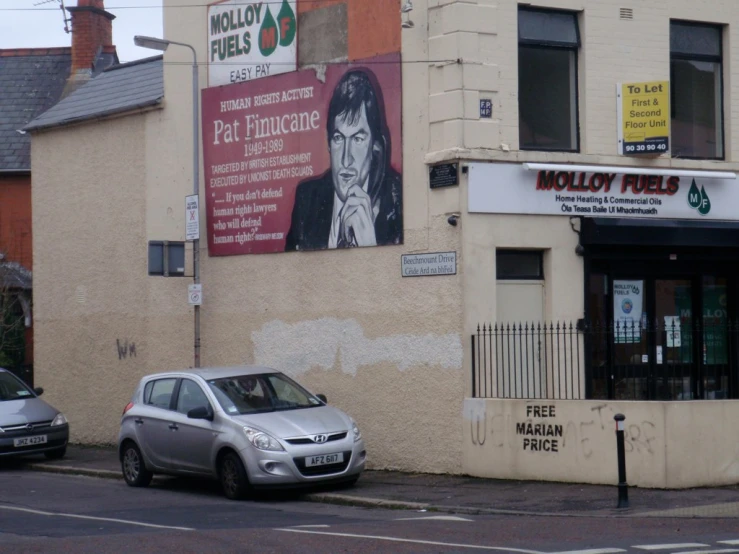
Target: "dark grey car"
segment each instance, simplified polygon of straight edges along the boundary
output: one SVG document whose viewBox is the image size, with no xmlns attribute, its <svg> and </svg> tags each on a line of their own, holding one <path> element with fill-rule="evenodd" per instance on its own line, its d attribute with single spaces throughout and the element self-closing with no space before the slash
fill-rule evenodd
<svg viewBox="0 0 739 554">
<path fill-rule="evenodd" d="M 43 389 L 39 387 L 32 389 L 7 369 L 0 368 L 0 458 L 29 455 L 43 453 L 49 459 L 61 458 L 65 455 L 69 436 L 69 425 L 64 415 L 39 397 L 43 393 Z"/>
</svg>

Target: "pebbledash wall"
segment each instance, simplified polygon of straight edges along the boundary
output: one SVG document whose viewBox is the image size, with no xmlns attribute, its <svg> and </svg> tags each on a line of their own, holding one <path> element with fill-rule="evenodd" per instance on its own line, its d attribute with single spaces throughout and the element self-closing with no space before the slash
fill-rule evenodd
<svg viewBox="0 0 739 554">
<path fill-rule="evenodd" d="M 402 158 L 392 162 L 403 169 L 403 244 L 368 248 L 212 257 L 207 251 L 205 194 L 211 192 L 201 174 L 201 277 L 204 301 L 201 310 L 202 366 L 254 363 L 280 368 L 355 417 L 367 443 L 370 467 L 457 473 L 462 470 L 462 402 L 464 395 L 463 349 L 460 274 L 429 278 L 402 278 L 402 254 L 461 250 L 459 230 L 447 224 L 447 214 L 460 211 L 458 190 L 433 195 L 428 186 L 428 89 L 427 39 L 401 37 L 400 0 L 367 1 L 298 2 L 300 52 L 309 61 L 351 61 L 400 53 L 413 62 L 395 66 L 402 75 L 401 98 L 384 98 L 402 106 L 402 135 L 392 137 Z M 164 58 L 164 102 L 161 109 L 35 133 L 33 140 L 34 187 L 35 265 L 37 340 L 37 383 L 45 387 L 50 401 L 68 414 L 74 443 L 115 443 L 121 412 L 139 379 L 147 373 L 193 366 L 193 311 L 186 298 L 191 278 L 147 277 L 147 240 L 185 240 L 185 196 L 191 194 L 191 52 L 171 46 Z M 200 0 L 164 1 L 164 37 L 196 46 L 199 61 L 207 60 L 207 7 Z M 201 64 L 200 86 L 207 87 L 207 65 Z M 421 8 L 415 22 L 425 28 Z M 327 66 L 314 62 L 319 75 Z M 391 123 L 400 129 L 399 113 Z M 326 145 L 325 127 L 319 140 Z M 186 265 L 191 276 L 191 253 Z"/>
<path fill-rule="evenodd" d="M 474 171 L 496 173 L 499 162 L 519 165 L 513 170 L 525 174 L 520 164 L 530 162 L 736 171 L 739 167 L 739 140 L 736 111 L 739 93 L 735 88 L 739 11 L 729 2 L 665 0 L 655 2 L 539 0 L 532 7 L 577 10 L 581 41 L 578 58 L 578 87 L 580 154 L 519 150 L 517 2 L 436 2 L 429 5 L 429 58 L 461 58 L 465 65 L 449 64 L 431 69 L 430 150 L 425 161 L 433 163 L 459 159 L 469 161 L 469 172 L 460 183 L 460 201 L 466 212 L 462 220 L 464 336 L 469 337 L 482 322 L 511 321 L 510 314 L 502 314 L 496 303 L 496 248 L 536 249 L 544 252 L 544 320 L 549 321 L 574 321 L 584 316 L 584 260 L 575 253 L 579 238 L 568 215 L 514 215 L 482 213 L 470 184 Z M 682 487 L 736 483 L 739 479 L 736 442 L 739 436 L 732 423 L 737 401 L 623 402 L 608 401 L 528 400 L 466 398 L 464 409 L 464 471 L 475 476 L 616 484 L 617 479 L 614 413 L 626 414 L 626 456 L 628 483 L 649 487 Z M 618 156 L 617 149 L 616 83 L 670 80 L 670 19 L 723 24 L 724 65 L 723 78 L 725 161 L 712 161 Z M 515 179 L 490 182 L 500 193 L 514 199 L 523 182 Z M 493 119 L 478 119 L 479 99 L 493 99 Z M 633 9 L 633 19 L 620 19 L 620 8 Z M 465 369 L 471 366 L 470 349 L 465 349 Z M 723 186 L 738 186 L 734 180 Z"/>
<path fill-rule="evenodd" d="M 731 108 L 737 101 L 735 63 L 739 13 L 731 1 L 657 0 L 646 4 L 632 0 L 539 0 L 537 6 L 580 11 L 582 45 L 579 57 L 580 154 L 521 151 L 518 144 L 517 1 L 413 0 L 412 28 L 401 28 L 400 0 L 298 2 L 299 68 L 312 64 L 320 75 L 325 61 L 353 61 L 401 52 L 403 241 L 399 246 L 211 257 L 201 239 L 203 366 L 255 363 L 280 367 L 355 416 L 367 442 L 370 467 L 514 478 L 616 483 L 613 413 L 623 410 L 634 430 L 626 451 L 630 483 L 645 486 L 688 486 L 737 482 L 731 423 L 736 406 L 732 401 L 667 403 L 471 399 L 469 338 L 480 322 L 497 321 L 495 252 L 498 247 L 545 250 L 544 319 L 574 320 L 583 316 L 583 264 L 575 252 L 578 242 L 568 217 L 472 213 L 465 164 L 548 162 L 736 170 L 739 151 L 737 120 Z M 187 279 L 146 277 L 147 240 L 185 240 L 184 196 L 191 192 L 191 112 L 189 50 L 172 47 L 165 54 L 163 109 L 39 133 L 33 137 L 34 205 L 34 270 L 37 381 L 70 418 L 73 442 L 114 443 L 121 411 L 142 374 L 192 365 L 192 311 L 186 300 Z M 728 23 L 725 35 L 724 92 L 726 162 L 625 158 L 616 154 L 615 82 L 669 80 L 669 19 Z M 207 7 L 198 0 L 164 0 L 164 38 L 194 45 L 201 61 L 208 58 L 206 36 Z M 402 278 L 401 255 L 456 251 L 456 275 Z M 559 442 L 556 450 L 525 448 L 517 424 L 548 424 Z M 444 162 L 460 163 L 459 186 L 430 189 L 429 166 Z M 678 430 L 681 424 L 697 430 L 712 459 L 697 464 Z M 533 405 L 551 407 L 552 421 L 526 410 Z M 480 99 L 491 99 L 492 118 L 480 119 Z M 621 7 L 634 8 L 634 20 L 619 20 Z M 207 88 L 207 70 L 200 70 L 200 88 Z M 206 202 L 200 201 L 200 221 L 206 223 Z M 326 23 L 345 21 L 332 35 Z M 209 192 L 201 177 L 201 198 Z M 344 40 L 345 53 L 333 50 Z M 456 227 L 447 221 L 458 213 Z"/>
</svg>

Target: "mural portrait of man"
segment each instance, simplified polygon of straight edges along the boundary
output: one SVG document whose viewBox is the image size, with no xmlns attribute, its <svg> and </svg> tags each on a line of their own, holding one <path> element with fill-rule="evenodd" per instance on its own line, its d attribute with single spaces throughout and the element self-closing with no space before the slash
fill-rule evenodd
<svg viewBox="0 0 739 554">
<path fill-rule="evenodd" d="M 308 250 L 396 244 L 401 244 L 403 240 L 402 209 L 402 177 L 390 165 L 390 138 L 381 91 L 371 72 L 366 69 L 353 69 L 344 74 L 335 87 L 330 101 L 326 120 L 327 140 L 331 166 L 323 175 L 299 183 L 296 190 L 289 232 L 286 238 L 285 250 Z"/>
</svg>

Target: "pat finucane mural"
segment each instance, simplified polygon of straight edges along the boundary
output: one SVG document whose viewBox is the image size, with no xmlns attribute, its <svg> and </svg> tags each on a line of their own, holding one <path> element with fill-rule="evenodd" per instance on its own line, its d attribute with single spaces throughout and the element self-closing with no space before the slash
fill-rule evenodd
<svg viewBox="0 0 739 554">
<path fill-rule="evenodd" d="M 203 91 L 203 129 L 209 255 L 231 255 L 399 244 L 403 242 L 402 199 L 401 114 L 400 55 L 392 54 L 354 63 L 330 64 L 320 69 L 308 69 L 238 84 L 211 88 Z"/>
</svg>

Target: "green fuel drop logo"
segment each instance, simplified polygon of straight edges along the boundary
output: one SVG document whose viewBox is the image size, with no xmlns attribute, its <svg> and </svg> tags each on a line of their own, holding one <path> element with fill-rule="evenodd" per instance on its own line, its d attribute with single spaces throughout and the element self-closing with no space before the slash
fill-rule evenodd
<svg viewBox="0 0 739 554">
<path fill-rule="evenodd" d="M 290 46 L 295 39 L 296 29 L 296 17 L 294 12 L 287 0 L 283 0 L 281 8 L 277 16 L 277 21 L 272 15 L 268 5 L 267 10 L 260 29 L 258 43 L 260 51 L 264 57 L 269 57 L 276 49 L 278 44 L 284 47 Z"/>
<path fill-rule="evenodd" d="M 710 211 L 712 205 L 703 185 L 699 190 L 694 178 L 688 193 L 688 203 L 691 208 L 697 210 L 701 215 L 706 216 Z"/>
</svg>

